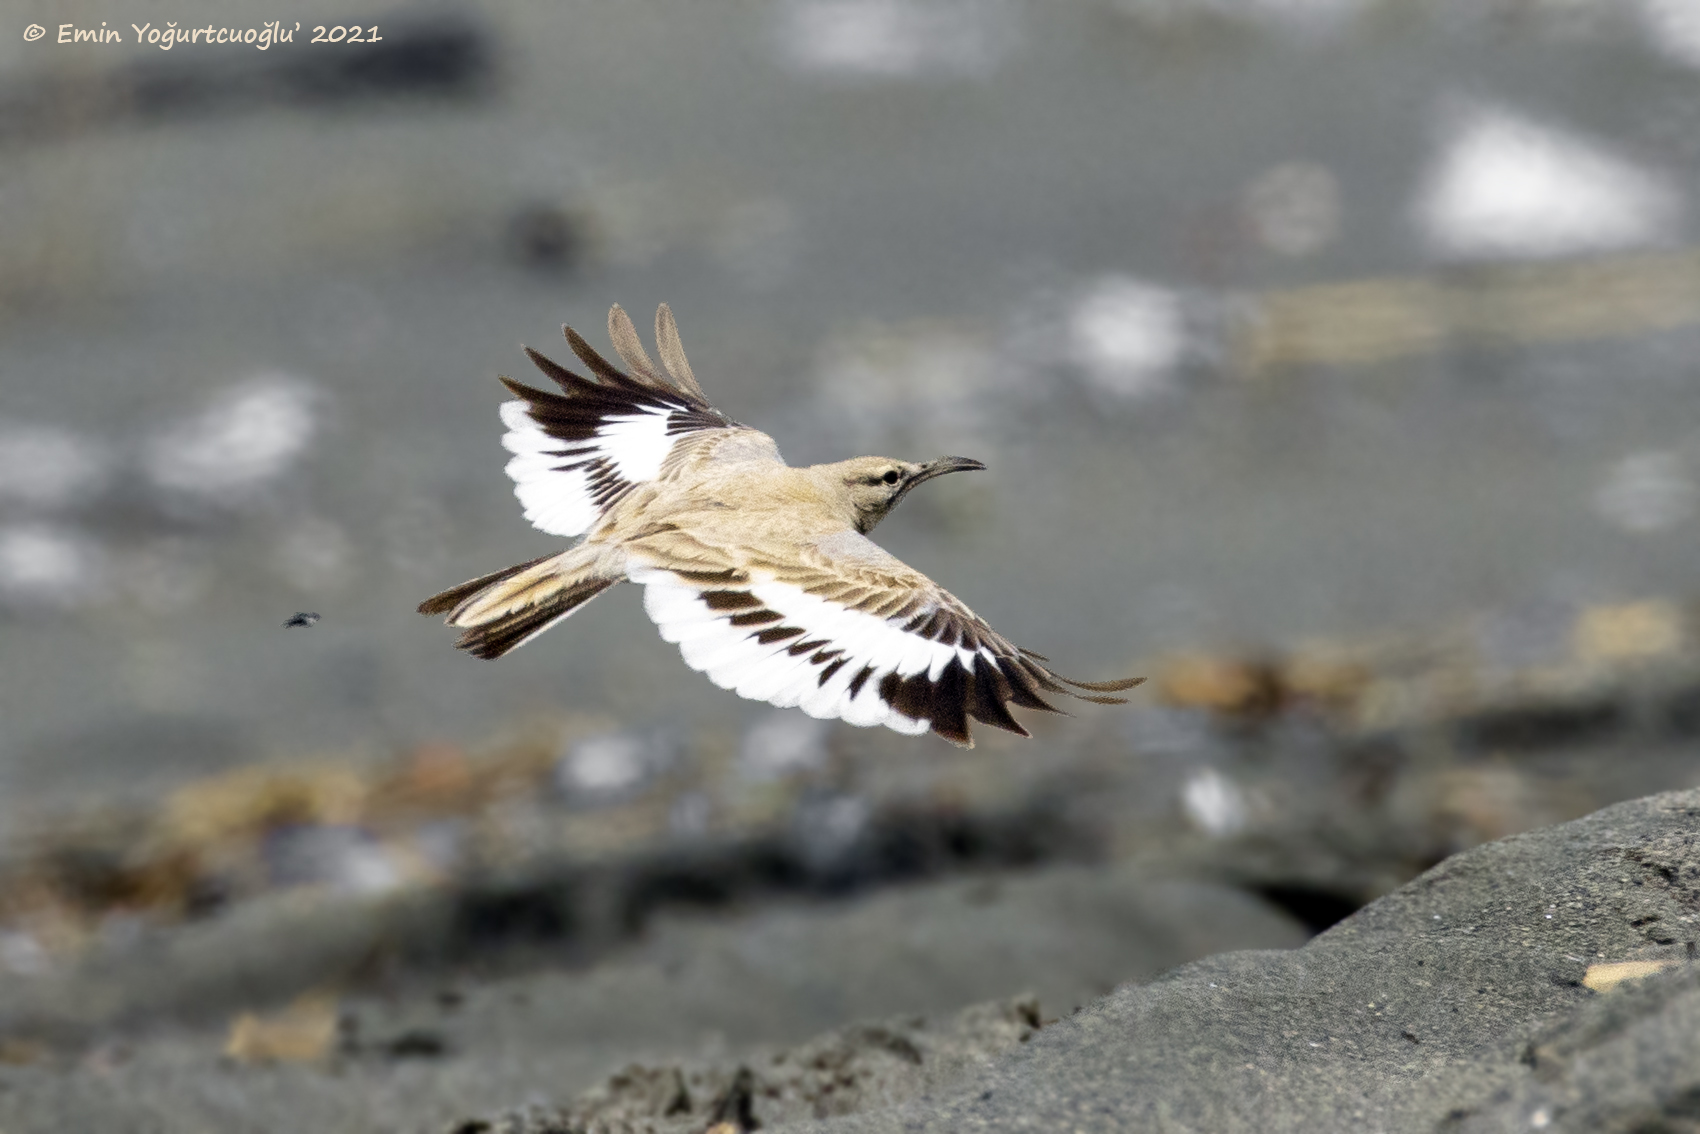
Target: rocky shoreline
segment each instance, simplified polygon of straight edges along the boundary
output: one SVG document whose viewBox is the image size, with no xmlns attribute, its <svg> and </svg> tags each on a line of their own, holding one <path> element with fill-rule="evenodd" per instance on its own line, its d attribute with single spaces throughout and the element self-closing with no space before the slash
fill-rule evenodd
<svg viewBox="0 0 1700 1134">
<path fill-rule="evenodd" d="M 526 1134 L 703 1130 L 712 1121 L 732 1121 L 732 1128 L 831 1132 L 1072 1130 L 1079 1131 L 1685 1131 L 1700 1122 L 1700 983 L 1700 790 L 1620 804 L 1575 822 L 1512 837 L 1453 857 L 1298 949 L 1229 953 L 1190 963 L 1147 983 L 1127 984 L 1065 1019 L 1043 1026 L 1023 1003 L 984 1005 L 947 1024 L 942 1037 L 922 1041 L 888 1025 L 821 1038 L 755 1065 L 631 1069 L 560 1112 L 535 1111 L 464 1121 L 457 1131 Z M 798 1090 L 794 1065 L 820 1065 L 821 1053 L 833 1054 L 860 1106 Z M 907 1075 L 880 1074 L 874 1052 L 900 1046 Z M 699 1085 L 697 1095 L 635 1090 L 657 1079 Z M 725 1117 L 742 1075 L 745 1121 Z M 963 1036 L 980 1041 L 979 1059 L 962 1058 Z M 795 1121 L 803 1105 L 825 1122 Z"/>
</svg>

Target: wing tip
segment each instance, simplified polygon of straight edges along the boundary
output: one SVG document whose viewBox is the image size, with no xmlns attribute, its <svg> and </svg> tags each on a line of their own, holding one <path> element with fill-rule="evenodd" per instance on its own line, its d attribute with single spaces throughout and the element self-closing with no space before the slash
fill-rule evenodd
<svg viewBox="0 0 1700 1134">
<path fill-rule="evenodd" d="M 706 397 L 695 376 L 683 349 L 676 320 L 668 304 L 663 302 L 658 305 L 655 322 L 655 336 L 662 363 L 668 375 L 685 393 L 706 404 Z"/>
<path fill-rule="evenodd" d="M 1054 675 L 1067 684 L 1078 688 L 1100 693 L 1114 693 L 1128 691 L 1144 683 L 1147 679 L 1143 676 L 1102 682 L 1091 682 L 1079 681 L 1058 675 Z"/>
<path fill-rule="evenodd" d="M 619 304 L 615 303 L 611 306 L 608 317 L 608 334 L 618 354 L 626 364 L 633 378 L 653 387 L 668 388 L 659 375 L 655 366 L 642 344 L 632 320 Z"/>
</svg>

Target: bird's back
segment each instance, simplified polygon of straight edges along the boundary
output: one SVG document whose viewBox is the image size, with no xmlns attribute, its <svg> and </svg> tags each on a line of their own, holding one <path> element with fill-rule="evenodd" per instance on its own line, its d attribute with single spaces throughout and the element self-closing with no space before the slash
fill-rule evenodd
<svg viewBox="0 0 1700 1134">
<path fill-rule="evenodd" d="M 617 503 L 590 538 L 617 543 L 665 527 L 721 546 L 803 544 L 833 533 L 850 531 L 840 503 L 825 491 L 811 469 L 786 466 L 773 448 L 771 459 L 763 455 L 755 438 L 772 442 L 752 429 L 747 449 L 729 436 L 712 457 L 691 463 Z"/>
</svg>

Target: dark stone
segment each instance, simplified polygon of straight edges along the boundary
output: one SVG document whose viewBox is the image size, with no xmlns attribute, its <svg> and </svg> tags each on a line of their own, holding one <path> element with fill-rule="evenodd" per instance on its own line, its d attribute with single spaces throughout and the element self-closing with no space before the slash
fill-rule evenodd
<svg viewBox="0 0 1700 1134">
<path fill-rule="evenodd" d="M 384 1043 L 384 1052 L 393 1058 L 438 1058 L 448 1053 L 449 1045 L 441 1034 L 423 1029 L 407 1030 Z"/>
<path fill-rule="evenodd" d="M 1611 1131 L 1688 1130 L 1700 1090 L 1700 972 L 1667 928 L 1700 929 L 1700 790 L 1624 803 L 1575 822 L 1502 840 L 1455 856 L 1296 950 L 1224 954 L 1184 966 L 1146 984 L 1124 986 L 927 1101 L 847 1117 L 829 1126 L 836 1132 L 1031 1130 L 1038 1115 L 1048 1128 L 1110 1132 L 1166 1129 L 1214 1131 Z M 1669 971 L 1598 994 L 1583 985 L 1590 964 L 1660 959 L 1677 964 Z"/>
<path fill-rule="evenodd" d="M 1459 726 L 1464 746 L 1478 749 L 1527 751 L 1608 741 L 1627 726 L 1628 716 L 1623 706 L 1613 701 L 1602 700 L 1516 706 L 1484 712 L 1465 721 Z"/>
</svg>

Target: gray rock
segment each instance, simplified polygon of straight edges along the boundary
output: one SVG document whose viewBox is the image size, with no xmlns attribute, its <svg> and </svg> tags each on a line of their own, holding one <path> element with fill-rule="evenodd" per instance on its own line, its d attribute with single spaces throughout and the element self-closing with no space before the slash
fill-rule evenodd
<svg viewBox="0 0 1700 1134">
<path fill-rule="evenodd" d="M 630 1065 L 559 1113 L 522 1112 L 491 1122 L 526 1120 L 533 1134 L 696 1134 L 714 1123 L 730 1121 L 742 1129 L 857 1112 L 912 1098 L 940 1084 L 956 1080 L 994 1056 L 1025 1042 L 1041 1026 L 1037 999 L 1025 997 L 973 1006 L 933 1027 L 920 1015 L 849 1025 L 791 1048 L 755 1053 L 736 1065 L 708 1063 L 659 1066 Z"/>
<path fill-rule="evenodd" d="M 1454 857 L 1297 950 L 1220 955 L 1182 967 L 1148 984 L 1123 987 L 933 1098 L 806 1127 L 836 1133 L 897 1131 L 1426 1131 L 1482 1129 L 1690 1130 L 1700 1112 L 1700 1058 L 1694 1040 L 1700 995 L 1690 960 L 1700 937 L 1700 792 L 1690 790 L 1622 804 L 1568 824 L 1502 840 Z M 1597 994 L 1583 985 L 1590 965 L 1627 960 L 1671 960 L 1680 967 L 1640 985 Z"/>
<path fill-rule="evenodd" d="M 221 1062 L 227 1016 L 182 1028 L 167 1024 L 172 1007 L 190 1003 L 240 1010 L 244 988 L 257 998 L 300 985 L 303 973 L 351 967 L 365 941 L 392 939 L 408 926 L 428 937 L 437 908 L 385 900 L 362 908 L 396 933 L 351 920 L 345 931 L 306 936 L 281 903 L 265 919 L 261 902 L 199 938 L 174 937 L 147 969 L 139 960 L 45 980 L 4 1020 L 52 1020 L 82 1036 L 112 1036 L 103 1020 L 129 1019 L 118 1044 L 95 1048 L 71 1064 L 55 1058 L 24 1067 L 0 1063 L 0 1130 L 420 1131 L 536 1100 L 538 1121 L 554 1121 L 559 1107 L 632 1063 L 651 1068 L 724 1066 L 727 1083 L 740 1064 L 861 1020 L 920 1013 L 937 1024 L 966 1006 L 1029 988 L 1054 1012 L 1089 1001 L 1123 980 L 1143 978 L 1220 949 L 1298 945 L 1306 932 L 1290 918 L 1255 897 L 1218 884 L 1150 878 L 1134 869 L 1070 866 L 995 877 L 957 878 L 880 891 L 858 901 L 776 905 L 714 918 L 660 915 L 641 941 L 582 969 L 556 967 L 491 976 L 448 974 L 342 1000 L 343 1044 L 328 1064 L 246 1068 Z M 855 1096 L 858 1108 L 889 1104 L 967 1073 L 943 1056 L 925 1059 L 919 1077 L 880 1051 L 867 1030 L 821 1043 L 850 1055 L 867 1090 Z M 526 1130 L 523 1111 L 488 1120 L 495 1129 Z M 774 1112 L 790 1119 L 814 1112 L 795 1108 Z M 440 996 L 444 979 L 457 985 L 452 997 Z"/>
<path fill-rule="evenodd" d="M 1522 1057 L 1532 1073 L 1497 1091 L 1479 1109 L 1462 1116 L 1453 1127 L 1459 1134 L 1543 1130 L 1572 1134 L 1694 1134 L 1700 1123 L 1700 967 L 1688 965 L 1602 997 L 1525 1049 Z"/>
</svg>

